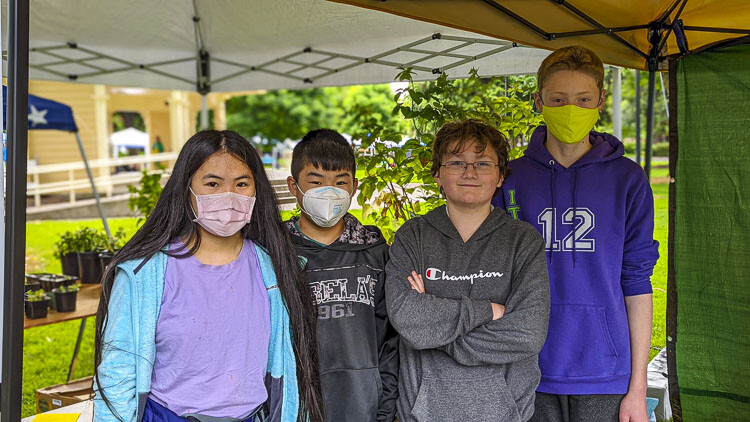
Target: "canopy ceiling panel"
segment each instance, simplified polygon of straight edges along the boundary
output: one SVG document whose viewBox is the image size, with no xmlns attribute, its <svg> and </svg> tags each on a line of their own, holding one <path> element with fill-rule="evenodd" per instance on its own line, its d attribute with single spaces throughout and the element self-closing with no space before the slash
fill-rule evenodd
<svg viewBox="0 0 750 422">
<path fill-rule="evenodd" d="M 398 72 L 397 68 L 409 66 L 416 70 L 415 79 L 432 79 L 436 73 L 445 72 L 451 77 L 467 76 L 473 67 L 483 76 L 534 73 L 548 52 L 428 22 L 423 22 L 343 4 L 314 0 L 277 1 L 273 0 L 229 0 L 214 2 L 208 0 L 156 2 L 145 0 L 122 1 L 54 0 L 37 0 L 31 3 L 30 44 L 31 78 L 163 89 L 234 91 L 390 82 Z M 206 71 L 199 73 L 200 51 L 205 51 Z M 3 20 L 8 11 L 3 7 Z"/>
<path fill-rule="evenodd" d="M 649 39 L 649 23 L 661 22 L 656 26 L 667 40 L 657 54 L 663 56 L 681 53 L 671 23 L 681 18 L 689 50 L 696 50 L 721 41 L 750 34 L 750 0 L 635 0 L 631 1 L 613 0 L 474 0 L 331 0 L 419 20 L 542 48 L 553 49 L 572 44 L 583 45 L 597 52 L 606 63 L 640 69 L 648 69 L 647 59 L 651 46 Z"/>
</svg>

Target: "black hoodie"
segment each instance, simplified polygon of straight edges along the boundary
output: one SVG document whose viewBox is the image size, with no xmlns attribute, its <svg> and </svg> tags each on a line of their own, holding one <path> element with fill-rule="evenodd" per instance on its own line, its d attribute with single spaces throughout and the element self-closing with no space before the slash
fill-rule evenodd
<svg viewBox="0 0 750 422">
<path fill-rule="evenodd" d="M 388 257 L 388 246 L 377 227 L 363 225 L 349 213 L 344 216 L 345 232 L 334 242 L 327 246 L 311 240 L 300 231 L 297 225 L 298 217 L 287 221 L 297 253 L 307 259 L 305 268 L 312 294 L 316 302 L 318 315 L 317 333 L 322 386 L 327 422 L 341 422 L 394 421 L 398 391 L 398 337 L 387 317 L 384 291 L 385 267 Z"/>
</svg>

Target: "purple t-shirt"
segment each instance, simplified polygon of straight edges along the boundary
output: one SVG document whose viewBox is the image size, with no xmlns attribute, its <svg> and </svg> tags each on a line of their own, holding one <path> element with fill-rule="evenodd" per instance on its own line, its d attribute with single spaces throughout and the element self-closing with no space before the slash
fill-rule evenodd
<svg viewBox="0 0 750 422">
<path fill-rule="evenodd" d="M 268 295 L 262 277 L 253 241 L 245 240 L 238 258 L 230 263 L 218 266 L 202 264 L 195 256 L 179 259 L 170 256 L 167 261 L 164 290 L 161 309 L 156 329 L 156 353 L 152 376 L 150 398 L 179 415 L 197 414 L 216 417 L 243 418 L 268 399 L 264 381 L 266 372 L 270 331 L 270 308 Z"/>
</svg>

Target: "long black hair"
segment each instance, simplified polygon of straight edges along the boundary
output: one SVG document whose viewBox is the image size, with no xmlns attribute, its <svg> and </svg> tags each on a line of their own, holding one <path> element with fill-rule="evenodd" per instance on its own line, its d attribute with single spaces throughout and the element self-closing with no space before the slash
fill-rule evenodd
<svg viewBox="0 0 750 422">
<path fill-rule="evenodd" d="M 103 276 L 101 300 L 98 308 L 95 343 L 95 376 L 103 401 L 112 409 L 110 402 L 103 393 L 99 377 L 98 368 L 102 358 L 103 347 L 111 346 L 103 343 L 103 336 L 106 328 L 109 300 L 113 285 L 117 265 L 130 260 L 147 260 L 167 245 L 183 238 L 190 249 L 176 256 L 185 256 L 195 253 L 200 246 L 201 236 L 191 208 L 189 187 L 194 174 L 211 155 L 220 151 L 226 151 L 245 163 L 252 172 L 255 184 L 256 200 L 251 221 L 241 231 L 243 237 L 252 240 L 266 249 L 272 261 L 280 291 L 289 313 L 296 361 L 300 403 L 298 421 L 323 422 L 323 415 L 317 349 L 315 311 L 304 274 L 294 250 L 288 231 L 284 228 L 278 209 L 276 195 L 268 179 L 259 156 L 251 144 L 236 132 L 207 130 L 199 132 L 190 138 L 183 147 L 176 161 L 173 171 L 148 219 L 132 238 L 114 257 Z"/>
</svg>

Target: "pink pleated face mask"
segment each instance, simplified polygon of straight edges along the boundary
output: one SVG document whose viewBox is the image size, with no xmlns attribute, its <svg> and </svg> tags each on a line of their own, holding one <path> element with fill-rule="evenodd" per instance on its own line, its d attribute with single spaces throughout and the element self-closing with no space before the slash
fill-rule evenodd
<svg viewBox="0 0 750 422">
<path fill-rule="evenodd" d="M 190 187 L 190 192 L 195 196 L 197 205 L 197 213 L 194 211 L 196 218 L 192 221 L 196 222 L 208 232 L 221 237 L 228 237 L 235 234 L 251 221 L 252 212 L 256 198 L 229 192 L 215 194 L 201 195 L 196 195 Z"/>
</svg>

